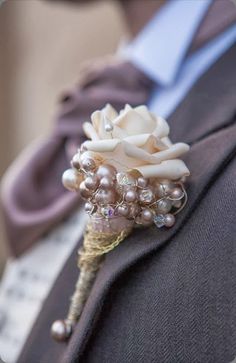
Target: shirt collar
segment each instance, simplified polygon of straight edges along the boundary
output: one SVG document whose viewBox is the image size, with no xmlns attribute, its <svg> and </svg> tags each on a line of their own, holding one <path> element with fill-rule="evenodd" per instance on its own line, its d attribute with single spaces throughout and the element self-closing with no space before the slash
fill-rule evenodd
<svg viewBox="0 0 236 363">
<path fill-rule="evenodd" d="M 157 13 L 132 42 L 122 49 L 122 56 L 129 60 L 154 81 L 165 86 L 172 84 L 174 82 L 184 60 L 187 51 L 198 27 L 212 1 L 213 0 L 169 0 Z"/>
</svg>

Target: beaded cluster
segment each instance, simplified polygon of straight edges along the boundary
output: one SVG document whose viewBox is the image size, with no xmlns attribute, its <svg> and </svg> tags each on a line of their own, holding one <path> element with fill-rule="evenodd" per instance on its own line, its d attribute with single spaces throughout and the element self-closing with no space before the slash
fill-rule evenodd
<svg viewBox="0 0 236 363">
<path fill-rule="evenodd" d="M 109 164 L 89 151 L 82 145 L 71 161 L 71 168 L 65 171 L 62 178 L 63 184 L 68 190 L 79 192 L 82 197 L 86 200 L 85 207 L 86 212 L 95 219 L 106 221 L 108 222 L 117 217 L 122 217 L 133 222 L 137 226 L 148 226 L 154 223 L 157 228 L 166 227 L 172 227 L 175 222 L 175 216 L 184 206 L 187 200 L 187 196 L 182 179 L 175 181 L 165 179 L 161 180 L 154 178 L 145 178 L 135 169 L 121 172 L 117 171 L 115 167 Z"/>
</svg>

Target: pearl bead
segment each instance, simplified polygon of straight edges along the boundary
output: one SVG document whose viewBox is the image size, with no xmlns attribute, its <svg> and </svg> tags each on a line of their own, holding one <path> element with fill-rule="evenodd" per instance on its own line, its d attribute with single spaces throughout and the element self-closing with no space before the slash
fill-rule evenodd
<svg viewBox="0 0 236 363">
<path fill-rule="evenodd" d="M 153 220 L 153 216 L 152 212 L 148 209 L 143 209 L 141 213 L 141 219 L 147 222 L 151 222 Z"/>
<path fill-rule="evenodd" d="M 171 214 L 166 214 L 165 217 L 165 226 L 168 227 L 172 227 L 174 225 L 175 221 L 175 216 Z"/>
<path fill-rule="evenodd" d="M 89 213 L 93 211 L 95 207 L 92 203 L 88 202 L 86 202 L 85 205 L 85 210 L 88 214 Z"/>
<path fill-rule="evenodd" d="M 73 327 L 71 326 L 73 325 L 68 322 L 64 320 L 56 320 L 52 325 L 51 330 L 51 334 L 53 338 L 57 341 L 65 341 L 69 338 L 72 333 Z"/>
<path fill-rule="evenodd" d="M 160 183 L 156 184 L 156 192 L 157 194 L 160 198 L 165 196 L 169 194 L 172 190 L 174 188 L 174 184 L 171 182 L 167 180 L 164 181 Z"/>
<path fill-rule="evenodd" d="M 77 191 L 80 185 L 80 183 L 82 179 L 82 175 L 77 173 L 75 170 L 71 169 L 68 169 L 63 173 L 62 178 L 62 182 L 65 188 L 71 191 Z"/>
<path fill-rule="evenodd" d="M 148 184 L 148 179 L 142 178 L 144 177 L 139 177 L 138 180 L 138 186 L 142 188 L 146 188 Z"/>
<path fill-rule="evenodd" d="M 174 207 L 176 208 L 180 208 L 182 205 L 182 204 L 181 200 L 175 200 L 172 202 Z"/>
<path fill-rule="evenodd" d="M 126 217 L 129 215 L 130 209 L 128 205 L 124 204 L 122 204 L 122 205 L 118 207 L 118 211 L 119 215 Z"/>
<path fill-rule="evenodd" d="M 94 175 L 86 177 L 85 182 L 84 180 L 86 188 L 91 190 L 95 190 L 97 188 L 98 184 L 98 180 L 96 176 L 97 175 Z"/>
<path fill-rule="evenodd" d="M 82 168 L 86 171 L 91 171 L 95 169 L 96 168 L 96 164 L 94 160 L 91 158 L 84 158 L 81 163 Z"/>
<path fill-rule="evenodd" d="M 131 218 L 135 218 L 137 216 L 140 211 L 140 207 L 136 204 L 132 204 L 131 206 L 130 204 L 130 208 L 129 217 Z"/>
<path fill-rule="evenodd" d="M 96 201 L 99 205 L 114 204 L 116 200 L 116 195 L 114 191 L 110 190 L 99 190 L 96 194 L 95 199 Z"/>
<path fill-rule="evenodd" d="M 107 121 L 106 125 L 105 126 L 105 131 L 108 132 L 112 132 L 114 127 L 113 126 L 111 122 Z"/>
<path fill-rule="evenodd" d="M 71 164 L 75 169 L 79 169 L 81 168 L 80 161 L 80 154 L 78 153 L 74 155 L 72 159 Z"/>
<path fill-rule="evenodd" d="M 128 202 L 133 202 L 137 200 L 137 193 L 133 190 L 128 190 L 125 194 L 125 200 Z"/>
<path fill-rule="evenodd" d="M 180 200 L 183 196 L 184 195 L 183 191 L 179 188 L 175 188 L 171 191 L 170 196 L 171 198 L 176 200 Z"/>
<path fill-rule="evenodd" d="M 86 188 L 84 181 L 82 182 L 81 182 L 80 186 L 79 190 L 80 188 L 80 193 L 83 198 L 86 199 L 90 198 L 91 196 L 91 191 Z"/>
<path fill-rule="evenodd" d="M 172 202 L 171 201 L 167 199 L 162 199 L 164 200 L 160 200 L 157 204 L 157 209 L 158 213 L 162 214 L 163 212 L 164 214 L 169 212 L 170 211 L 172 206 Z"/>
<path fill-rule="evenodd" d="M 109 176 L 104 176 L 100 181 L 100 186 L 104 189 L 110 189 L 114 186 L 114 182 L 113 182 L 112 178 L 108 177 Z"/>
<path fill-rule="evenodd" d="M 106 177 L 115 178 L 116 174 L 116 169 L 111 165 L 102 165 L 98 168 L 97 172 L 97 176 L 101 179 L 106 176 Z"/>
</svg>

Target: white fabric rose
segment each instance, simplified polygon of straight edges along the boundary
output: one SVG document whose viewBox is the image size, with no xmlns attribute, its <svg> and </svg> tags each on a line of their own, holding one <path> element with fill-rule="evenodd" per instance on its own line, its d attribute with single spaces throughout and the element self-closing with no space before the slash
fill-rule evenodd
<svg viewBox="0 0 236 363">
<path fill-rule="evenodd" d="M 169 131 L 169 127 L 166 121 L 162 117 L 157 117 L 147 109 L 144 105 L 133 108 L 128 105 L 118 114 L 114 108 L 109 104 L 100 111 L 95 111 L 91 117 L 92 123 L 86 121 L 83 126 L 85 134 L 90 140 L 84 143 L 87 150 L 97 154 L 106 163 L 113 165 L 119 171 L 127 171 L 132 169 L 136 169 L 146 178 L 152 177 L 157 178 L 165 178 L 175 180 L 190 174 L 188 169 L 183 161 L 177 158 L 189 150 L 189 146 L 184 143 L 180 143 L 172 144 L 168 137 Z"/>
</svg>

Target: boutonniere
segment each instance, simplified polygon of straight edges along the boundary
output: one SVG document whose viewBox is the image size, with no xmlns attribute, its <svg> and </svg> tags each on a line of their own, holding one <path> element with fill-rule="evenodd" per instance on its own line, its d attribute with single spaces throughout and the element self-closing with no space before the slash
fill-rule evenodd
<svg viewBox="0 0 236 363">
<path fill-rule="evenodd" d="M 85 122 L 83 126 L 85 133 L 89 140 L 84 142 L 71 161 L 71 168 L 65 171 L 62 178 L 64 186 L 70 191 L 79 192 L 85 200 L 85 211 L 90 215 L 84 237 L 83 247 L 79 252 L 78 265 L 80 269 L 80 273 L 71 302 L 67 318 L 53 323 L 52 328 L 52 336 L 59 341 L 63 341 L 69 338 L 80 316 L 99 268 L 105 255 L 121 243 L 132 231 L 136 227 L 148 227 L 153 224 L 158 228 L 170 228 L 174 225 L 176 216 L 185 206 L 187 199 L 187 194 L 184 187 L 184 181 L 190 173 L 187 167 L 179 157 L 189 150 L 189 146 L 181 142 L 173 144 L 169 138 L 169 125 L 163 118 L 156 116 L 148 110 L 146 106 L 140 106 L 133 108 L 128 105 L 118 114 L 114 108 L 108 104 L 104 109 L 94 112 L 91 117 L 91 122 Z"/>
</svg>

